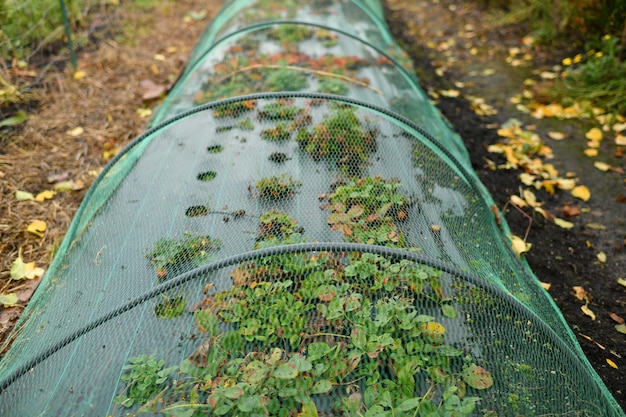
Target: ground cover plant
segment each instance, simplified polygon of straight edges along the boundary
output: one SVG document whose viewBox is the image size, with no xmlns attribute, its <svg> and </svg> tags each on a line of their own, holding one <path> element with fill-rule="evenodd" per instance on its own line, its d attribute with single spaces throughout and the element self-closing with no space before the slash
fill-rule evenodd
<svg viewBox="0 0 626 417">
<path fill-rule="evenodd" d="M 157 241 L 151 251 L 146 255 L 153 266 L 158 277 L 162 279 L 169 275 L 174 276 L 182 273 L 184 269 L 191 269 L 208 262 L 211 258 L 211 252 L 218 250 L 221 245 L 219 239 L 214 239 L 207 235 L 195 235 L 187 231 L 181 239 L 162 238 Z"/>
<path fill-rule="evenodd" d="M 442 272 L 413 262 L 365 253 L 338 254 L 322 252 L 313 257 L 305 253 L 268 256 L 238 265 L 232 272 L 230 289 L 217 292 L 199 303 L 193 314 L 202 343 L 178 365 L 167 368 L 162 360 L 146 355 L 131 358 L 122 379 L 125 389 L 115 400 L 124 407 L 136 406 L 136 414 L 156 412 L 179 416 L 212 415 L 291 415 L 296 411 L 302 415 L 314 416 L 318 414 L 400 416 L 404 415 L 471 416 L 480 400 L 474 394 L 492 387 L 494 377 L 467 352 L 444 342 L 446 327 L 433 315 L 418 313 L 426 306 L 435 314 L 456 317 L 456 311 L 441 295 Z M 260 217 L 258 246 L 294 243 L 293 236 L 301 236 L 297 221 L 282 212 L 270 211 Z"/>
</svg>

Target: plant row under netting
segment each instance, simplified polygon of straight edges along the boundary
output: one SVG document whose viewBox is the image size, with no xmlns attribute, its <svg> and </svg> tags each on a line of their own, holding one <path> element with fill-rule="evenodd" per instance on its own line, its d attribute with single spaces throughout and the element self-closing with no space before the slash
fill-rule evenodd
<svg viewBox="0 0 626 417">
<path fill-rule="evenodd" d="M 414 78 L 410 64 L 385 27 L 380 6 L 376 1 L 234 1 L 229 1 L 202 36 L 186 70 L 156 114 L 150 129 L 116 156 L 92 185 L 54 260 L 22 318 L 12 346 L 0 363 L 0 415 L 31 415 L 296 416 L 462 416 L 623 415 L 584 356 L 558 310 L 527 267 L 511 250 L 506 221 L 494 217 L 493 202 L 473 171 L 462 142 L 428 100 Z"/>
</svg>

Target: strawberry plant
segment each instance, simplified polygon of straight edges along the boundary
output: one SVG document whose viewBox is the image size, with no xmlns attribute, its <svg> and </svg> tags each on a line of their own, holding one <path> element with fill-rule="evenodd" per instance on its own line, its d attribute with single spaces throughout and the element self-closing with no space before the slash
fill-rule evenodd
<svg viewBox="0 0 626 417">
<path fill-rule="evenodd" d="M 299 181 L 295 180 L 286 174 L 282 174 L 278 176 L 265 177 L 256 182 L 255 188 L 256 186 L 257 193 L 255 196 L 272 200 L 278 200 L 286 198 L 290 198 L 294 196 L 298 187 L 299 187 L 303 184 Z"/>
<path fill-rule="evenodd" d="M 397 225 L 408 218 L 408 210 L 412 203 L 411 198 L 406 196 L 399 191 L 401 184 L 396 179 L 386 180 L 378 176 L 376 177 L 365 177 L 340 186 L 329 197 L 329 204 L 323 207 L 331 212 L 327 220 L 333 230 L 339 231 L 343 234 L 346 241 L 401 247 L 405 245 L 405 237 Z"/>
<path fill-rule="evenodd" d="M 335 159 L 338 165 L 348 170 L 355 170 L 362 166 L 376 147 L 375 139 L 377 132 L 374 128 L 363 127 L 354 109 L 347 107 L 334 108 L 332 113 L 314 127 L 312 132 L 303 128 L 298 131 L 296 139 L 310 155 L 316 158 L 329 157 Z"/>
<path fill-rule="evenodd" d="M 153 249 L 146 255 L 149 259 L 155 270 L 159 279 L 164 279 L 168 274 L 173 275 L 177 275 L 192 268 L 199 266 L 208 262 L 211 257 L 209 253 L 218 250 L 221 246 L 221 242 L 206 235 L 195 236 L 187 231 L 182 239 L 177 239 L 161 238 L 155 244 Z"/>
</svg>

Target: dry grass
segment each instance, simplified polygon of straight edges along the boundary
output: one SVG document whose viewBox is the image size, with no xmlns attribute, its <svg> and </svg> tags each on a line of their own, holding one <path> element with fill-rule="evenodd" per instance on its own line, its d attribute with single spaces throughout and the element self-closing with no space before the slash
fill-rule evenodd
<svg viewBox="0 0 626 417">
<path fill-rule="evenodd" d="M 19 306 L 0 309 L 0 345 L 5 340 L 28 301 L 38 281 L 16 281 L 11 279 L 10 268 L 20 252 L 24 260 L 45 268 L 50 262 L 55 248 L 59 245 L 87 189 L 106 162 L 104 152 L 120 148 L 144 131 L 148 119 L 140 117 L 135 110 L 147 106 L 142 99 L 141 80 L 151 80 L 158 84 L 171 84 L 183 67 L 190 52 L 209 20 L 220 8 L 220 2 L 208 2 L 199 0 L 171 1 L 161 0 L 153 10 L 118 9 L 116 19 L 108 19 L 107 35 L 96 45 L 90 45 L 78 54 L 79 70 L 84 72 L 85 78 L 76 81 L 72 66 L 59 70 L 49 65 L 44 73 L 42 68 L 31 68 L 21 73 L 4 71 L 3 77 L 13 84 L 28 82 L 36 73 L 41 79 L 41 87 L 37 90 L 38 106 L 29 110 L 30 118 L 20 129 L 0 140 L 0 293 L 16 293 L 20 298 Z M 15 191 L 20 190 L 35 194 L 53 187 L 50 176 L 66 176 L 68 180 L 84 182 L 83 190 L 57 193 L 53 199 L 41 202 L 16 200 Z M 40 238 L 24 230 L 33 220 L 43 220 L 47 226 L 44 236 Z M 202 22 L 184 19 L 186 12 L 206 9 L 207 17 Z M 81 126 L 85 131 L 76 137 L 66 132 Z M 138 28 L 132 33 L 123 33 L 124 28 Z M 165 59 L 154 59 L 160 53 Z"/>
</svg>

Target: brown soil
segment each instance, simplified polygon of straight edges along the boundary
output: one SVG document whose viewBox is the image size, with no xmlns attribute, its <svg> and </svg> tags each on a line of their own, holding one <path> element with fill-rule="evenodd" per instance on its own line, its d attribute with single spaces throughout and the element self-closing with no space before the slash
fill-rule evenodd
<svg viewBox="0 0 626 417">
<path fill-rule="evenodd" d="M 92 15 L 92 42 L 79 51 L 79 67 L 87 76 L 77 81 L 66 57 L 47 57 L 57 65 L 16 70 L 7 64 L 0 70 L 3 77 L 14 84 L 37 82 L 37 105 L 31 108 L 28 122 L 18 128 L 0 130 L 0 191 L 3 204 L 0 208 L 0 293 L 17 292 L 20 297 L 20 306 L 0 309 L 0 344 L 5 340 L 31 295 L 38 281 L 12 281 L 9 268 L 20 252 L 25 261 L 44 267 L 49 264 L 54 248 L 58 246 L 87 188 L 107 161 L 102 153 L 121 148 L 145 129 L 146 121 L 135 110 L 153 105 L 141 98 L 147 90 L 139 84 L 146 79 L 162 85 L 170 85 L 183 68 L 188 54 L 211 17 L 221 7 L 221 2 L 186 1 L 166 2 L 148 11 L 121 8 Z M 528 239 L 534 245 L 526 257 L 540 281 L 552 283 L 550 292 L 573 329 L 590 361 L 622 406 L 626 407 L 626 336 L 616 332 L 610 313 L 626 318 L 626 288 L 616 283 L 626 270 L 623 219 L 626 215 L 623 202 L 596 199 L 581 205 L 563 193 L 552 195 L 536 192 L 548 211 L 559 214 L 565 203 L 590 208 L 587 218 L 569 219 L 577 225 L 568 231 L 534 215 Z M 454 81 L 465 81 L 474 95 L 481 95 L 480 85 L 468 74 L 468 68 L 486 68 L 491 60 L 503 59 L 503 47 L 520 45 L 523 28 L 496 30 L 485 21 L 485 14 L 474 2 L 387 0 L 387 15 L 395 35 L 411 55 L 427 92 L 455 88 Z M 497 161 L 497 156 L 487 152 L 486 147 L 500 139 L 492 126 L 503 123 L 515 110 L 493 91 L 487 101 L 496 104 L 500 112 L 495 116 L 477 116 L 464 98 L 439 98 L 437 105 L 465 140 L 475 169 L 502 210 L 511 195 L 519 192 L 518 172 L 486 169 L 485 158 Z M 75 182 L 82 181 L 85 187 L 81 190 L 58 193 L 53 199 L 40 202 L 15 200 L 16 189 L 36 193 L 53 187 L 49 177 L 61 175 Z M 593 299 L 589 305 L 598 317 L 593 321 L 579 309 L 584 303 L 572 295 L 574 285 L 583 286 Z M 507 210 L 506 218 L 515 234 L 523 237 L 530 221 L 515 210 Z M 603 213 L 614 213 L 606 231 L 585 230 L 584 223 Z M 42 239 L 24 230 L 34 220 L 45 220 L 47 228 Z M 561 58 L 536 50 L 534 66 L 548 65 Z M 207 10 L 207 17 L 200 21 L 183 18 L 187 12 Z M 604 266 L 596 260 L 597 250 L 605 250 L 609 259 Z M 447 62 L 446 76 L 435 76 L 435 68 Z M 446 50 L 435 46 L 454 39 L 457 43 Z M 81 126 L 85 132 L 75 137 L 66 132 Z M 467 42 L 480 51 L 476 56 L 468 52 Z M 466 37 L 468 24 L 472 25 L 473 38 Z M 611 360 L 619 369 L 612 368 L 606 360 Z"/>
</svg>

